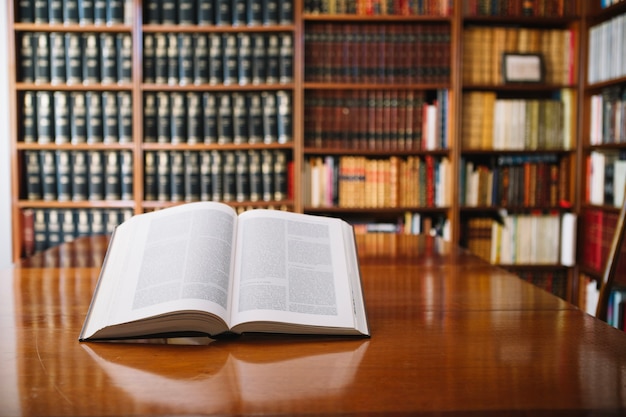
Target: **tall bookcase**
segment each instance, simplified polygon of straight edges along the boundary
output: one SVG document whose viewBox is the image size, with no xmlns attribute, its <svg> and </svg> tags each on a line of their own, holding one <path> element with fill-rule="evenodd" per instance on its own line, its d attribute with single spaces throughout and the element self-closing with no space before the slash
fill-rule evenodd
<svg viewBox="0 0 626 417">
<path fill-rule="evenodd" d="M 578 2 L 478 2 L 463 2 L 462 33 L 462 91 L 459 172 L 460 242 L 480 256 L 511 271 L 564 298 L 572 299 L 575 256 L 577 146 L 578 72 L 580 38 L 580 11 Z M 516 71 L 526 64 L 527 71 Z"/>
<path fill-rule="evenodd" d="M 585 57 L 580 61 L 583 72 L 583 104 L 579 184 L 581 197 L 580 202 L 581 234 L 587 238 L 579 243 L 579 265 L 580 271 L 579 296 L 581 307 L 589 301 L 589 310 L 594 311 L 597 294 L 613 236 L 624 194 L 624 184 L 626 176 L 626 131 L 624 127 L 625 114 L 626 68 L 626 45 L 623 40 L 623 34 L 626 29 L 626 3 L 622 1 L 616 2 L 592 1 L 586 6 L 583 23 L 584 29 Z M 623 248 L 618 265 L 617 281 L 623 286 L 626 282 L 620 278 L 626 270 Z M 616 302 L 615 308 L 609 307 L 615 314 L 614 318 L 609 315 L 609 323 L 623 327 L 623 322 L 617 318 L 620 303 Z"/>
<path fill-rule="evenodd" d="M 578 213 L 581 178 L 574 176 L 582 159 L 579 138 L 578 113 L 581 81 L 579 49 L 584 42 L 583 2 L 559 0 L 511 2 L 444 0 L 413 2 L 342 0 L 163 0 L 49 1 L 13 0 L 8 1 L 11 125 L 13 243 L 15 260 L 38 247 L 41 235 L 53 243 L 84 233 L 106 233 L 127 216 L 195 200 L 220 200 L 242 209 L 266 207 L 342 217 L 354 223 L 358 232 L 437 233 L 517 272 L 565 276 L 565 298 L 574 300 L 573 267 L 560 261 L 562 218 Z M 541 245 L 539 253 L 525 253 L 514 261 L 490 258 L 500 233 L 492 219 L 522 225 L 530 218 L 530 230 L 552 231 L 549 236 L 530 235 L 531 241 L 558 241 L 559 257 L 532 258 L 555 248 Z M 501 67 L 502 52 L 521 54 L 539 52 L 545 61 L 545 78 L 538 83 L 503 83 Z M 499 185 L 504 171 L 520 171 L 537 180 L 524 183 L 532 192 L 525 201 L 506 200 Z M 501 137 L 527 126 L 548 126 L 535 141 L 516 145 L 493 141 L 493 128 L 503 129 Z M 78 4 L 103 7 L 101 20 L 81 21 Z M 499 119 L 522 107 L 533 108 L 540 123 L 521 117 Z M 511 46 L 512 32 L 540 44 Z M 55 73 L 64 57 L 65 79 Z M 71 76 L 76 64 L 84 65 L 76 77 Z M 47 5 L 46 13 L 30 8 L 36 5 Z M 56 46 L 63 45 L 65 54 L 56 54 Z M 38 231 L 41 225 L 47 226 L 47 235 Z"/>
</svg>

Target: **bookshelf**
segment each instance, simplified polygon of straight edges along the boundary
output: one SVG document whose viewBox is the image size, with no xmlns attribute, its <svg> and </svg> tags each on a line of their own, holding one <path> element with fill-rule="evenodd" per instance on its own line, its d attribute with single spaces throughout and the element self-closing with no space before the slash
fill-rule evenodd
<svg viewBox="0 0 626 417">
<path fill-rule="evenodd" d="M 501 3 L 478 1 L 463 3 L 462 30 L 462 84 L 459 171 L 460 242 L 491 263 L 498 264 L 562 298 L 572 299 L 575 258 L 575 248 L 571 232 L 575 230 L 576 194 L 577 145 L 578 71 L 580 36 L 580 10 L 577 2 L 519 2 Z M 513 71 L 527 61 L 536 65 L 519 77 Z M 504 59 L 508 56 L 517 66 L 510 64 Z"/>
<path fill-rule="evenodd" d="M 65 6 L 58 22 L 26 12 L 20 8 L 36 4 L 58 5 L 57 1 L 40 2 L 9 0 L 8 16 L 12 181 L 13 259 L 37 249 L 36 227 L 58 216 L 58 232 L 53 229 L 52 243 L 74 235 L 108 232 L 127 216 L 193 200 L 222 200 L 241 210 L 262 207 L 342 217 L 356 225 L 358 232 L 435 233 L 459 243 L 537 283 L 558 275 L 560 297 L 575 300 L 574 267 L 561 261 L 562 244 L 513 258 L 491 257 L 493 219 L 501 218 L 526 230 L 563 232 L 563 218 L 579 214 L 582 177 L 577 177 L 584 153 L 579 144 L 578 109 L 602 84 L 582 88 L 581 51 L 590 21 L 581 1 L 534 1 L 535 9 L 489 9 L 507 2 L 444 0 L 411 3 L 366 1 L 184 0 L 111 0 L 95 2 L 105 7 L 102 22 L 81 22 L 81 13 L 70 14 L 74 1 L 59 2 Z M 501 76 L 501 52 L 541 53 L 546 70 L 541 83 L 505 83 Z M 85 44 L 78 55 L 66 54 L 65 78 L 53 79 L 51 68 L 36 64 L 38 52 L 62 43 L 68 45 Z M 520 190 L 508 195 L 494 184 L 513 171 Z M 100 64 L 96 67 L 85 65 L 95 44 Z M 68 62 L 85 64 L 77 76 Z M 43 99 L 51 113 L 47 119 L 39 107 Z M 493 142 L 493 129 L 501 129 L 501 141 Z M 533 117 L 508 116 L 522 110 Z M 42 173 L 53 165 L 54 176 Z"/>
<path fill-rule="evenodd" d="M 581 231 L 587 238 L 585 243 L 579 241 L 579 299 L 581 305 L 589 304 L 588 311 L 594 313 L 603 272 L 608 256 L 623 199 L 626 151 L 626 140 L 622 121 L 624 116 L 624 93 L 626 86 L 625 55 L 626 48 L 621 39 L 626 20 L 626 3 L 593 1 L 586 7 L 583 22 L 586 35 L 584 39 L 586 55 L 581 61 L 583 70 L 583 107 L 579 180 Z M 622 248 L 618 256 L 617 271 L 618 288 L 625 283 L 619 279 L 626 267 L 623 255 L 626 249 Z M 617 327 L 624 328 L 616 307 L 615 314 L 609 314 L 609 322 Z M 611 297 L 623 295 L 617 290 Z"/>
</svg>

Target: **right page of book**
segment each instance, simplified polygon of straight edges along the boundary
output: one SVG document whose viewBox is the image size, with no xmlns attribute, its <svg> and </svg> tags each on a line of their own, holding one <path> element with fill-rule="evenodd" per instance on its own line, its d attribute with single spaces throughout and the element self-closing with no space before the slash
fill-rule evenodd
<svg viewBox="0 0 626 417">
<path fill-rule="evenodd" d="M 231 315 L 234 331 L 252 331 L 298 333 L 342 333 L 367 334 L 367 328 L 362 300 L 357 258 L 349 225 L 339 219 L 271 210 L 253 210 L 240 215 L 237 236 L 237 256 Z M 236 326 L 242 323 L 249 323 L 243 326 Z"/>
</svg>

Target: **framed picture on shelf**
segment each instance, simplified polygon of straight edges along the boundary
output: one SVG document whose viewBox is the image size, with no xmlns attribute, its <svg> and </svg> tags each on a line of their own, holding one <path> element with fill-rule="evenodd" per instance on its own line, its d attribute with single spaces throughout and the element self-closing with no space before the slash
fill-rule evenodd
<svg viewBox="0 0 626 417">
<path fill-rule="evenodd" d="M 516 53 L 504 52 L 502 55 L 502 74 L 504 83 L 544 83 L 545 71 L 543 57 L 541 54 L 533 53 Z"/>
</svg>

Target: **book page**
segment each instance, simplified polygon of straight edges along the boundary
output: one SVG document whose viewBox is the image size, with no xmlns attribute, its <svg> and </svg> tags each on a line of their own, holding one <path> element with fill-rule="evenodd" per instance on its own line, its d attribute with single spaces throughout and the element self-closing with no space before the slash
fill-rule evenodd
<svg viewBox="0 0 626 417">
<path fill-rule="evenodd" d="M 236 213 L 227 205 L 215 203 L 192 203 L 133 217 L 116 229 L 101 275 L 97 295 L 90 314 L 90 327 L 96 328 L 140 319 L 178 310 L 203 310 L 213 312 L 222 318 L 224 322 L 228 321 L 228 307 L 234 248 L 232 244 L 236 227 Z M 175 318 L 170 321 L 173 325 L 179 319 Z M 194 330 L 181 327 L 181 331 Z"/>
<path fill-rule="evenodd" d="M 350 276 L 359 273 L 346 260 L 346 248 L 343 232 L 344 222 L 338 219 L 270 210 L 254 210 L 240 215 L 237 242 L 237 262 L 235 268 L 232 309 L 233 325 L 248 321 L 267 322 L 278 327 L 269 326 L 257 331 L 287 331 L 279 323 L 290 323 L 325 328 L 332 327 L 355 328 L 355 321 Z"/>
</svg>

